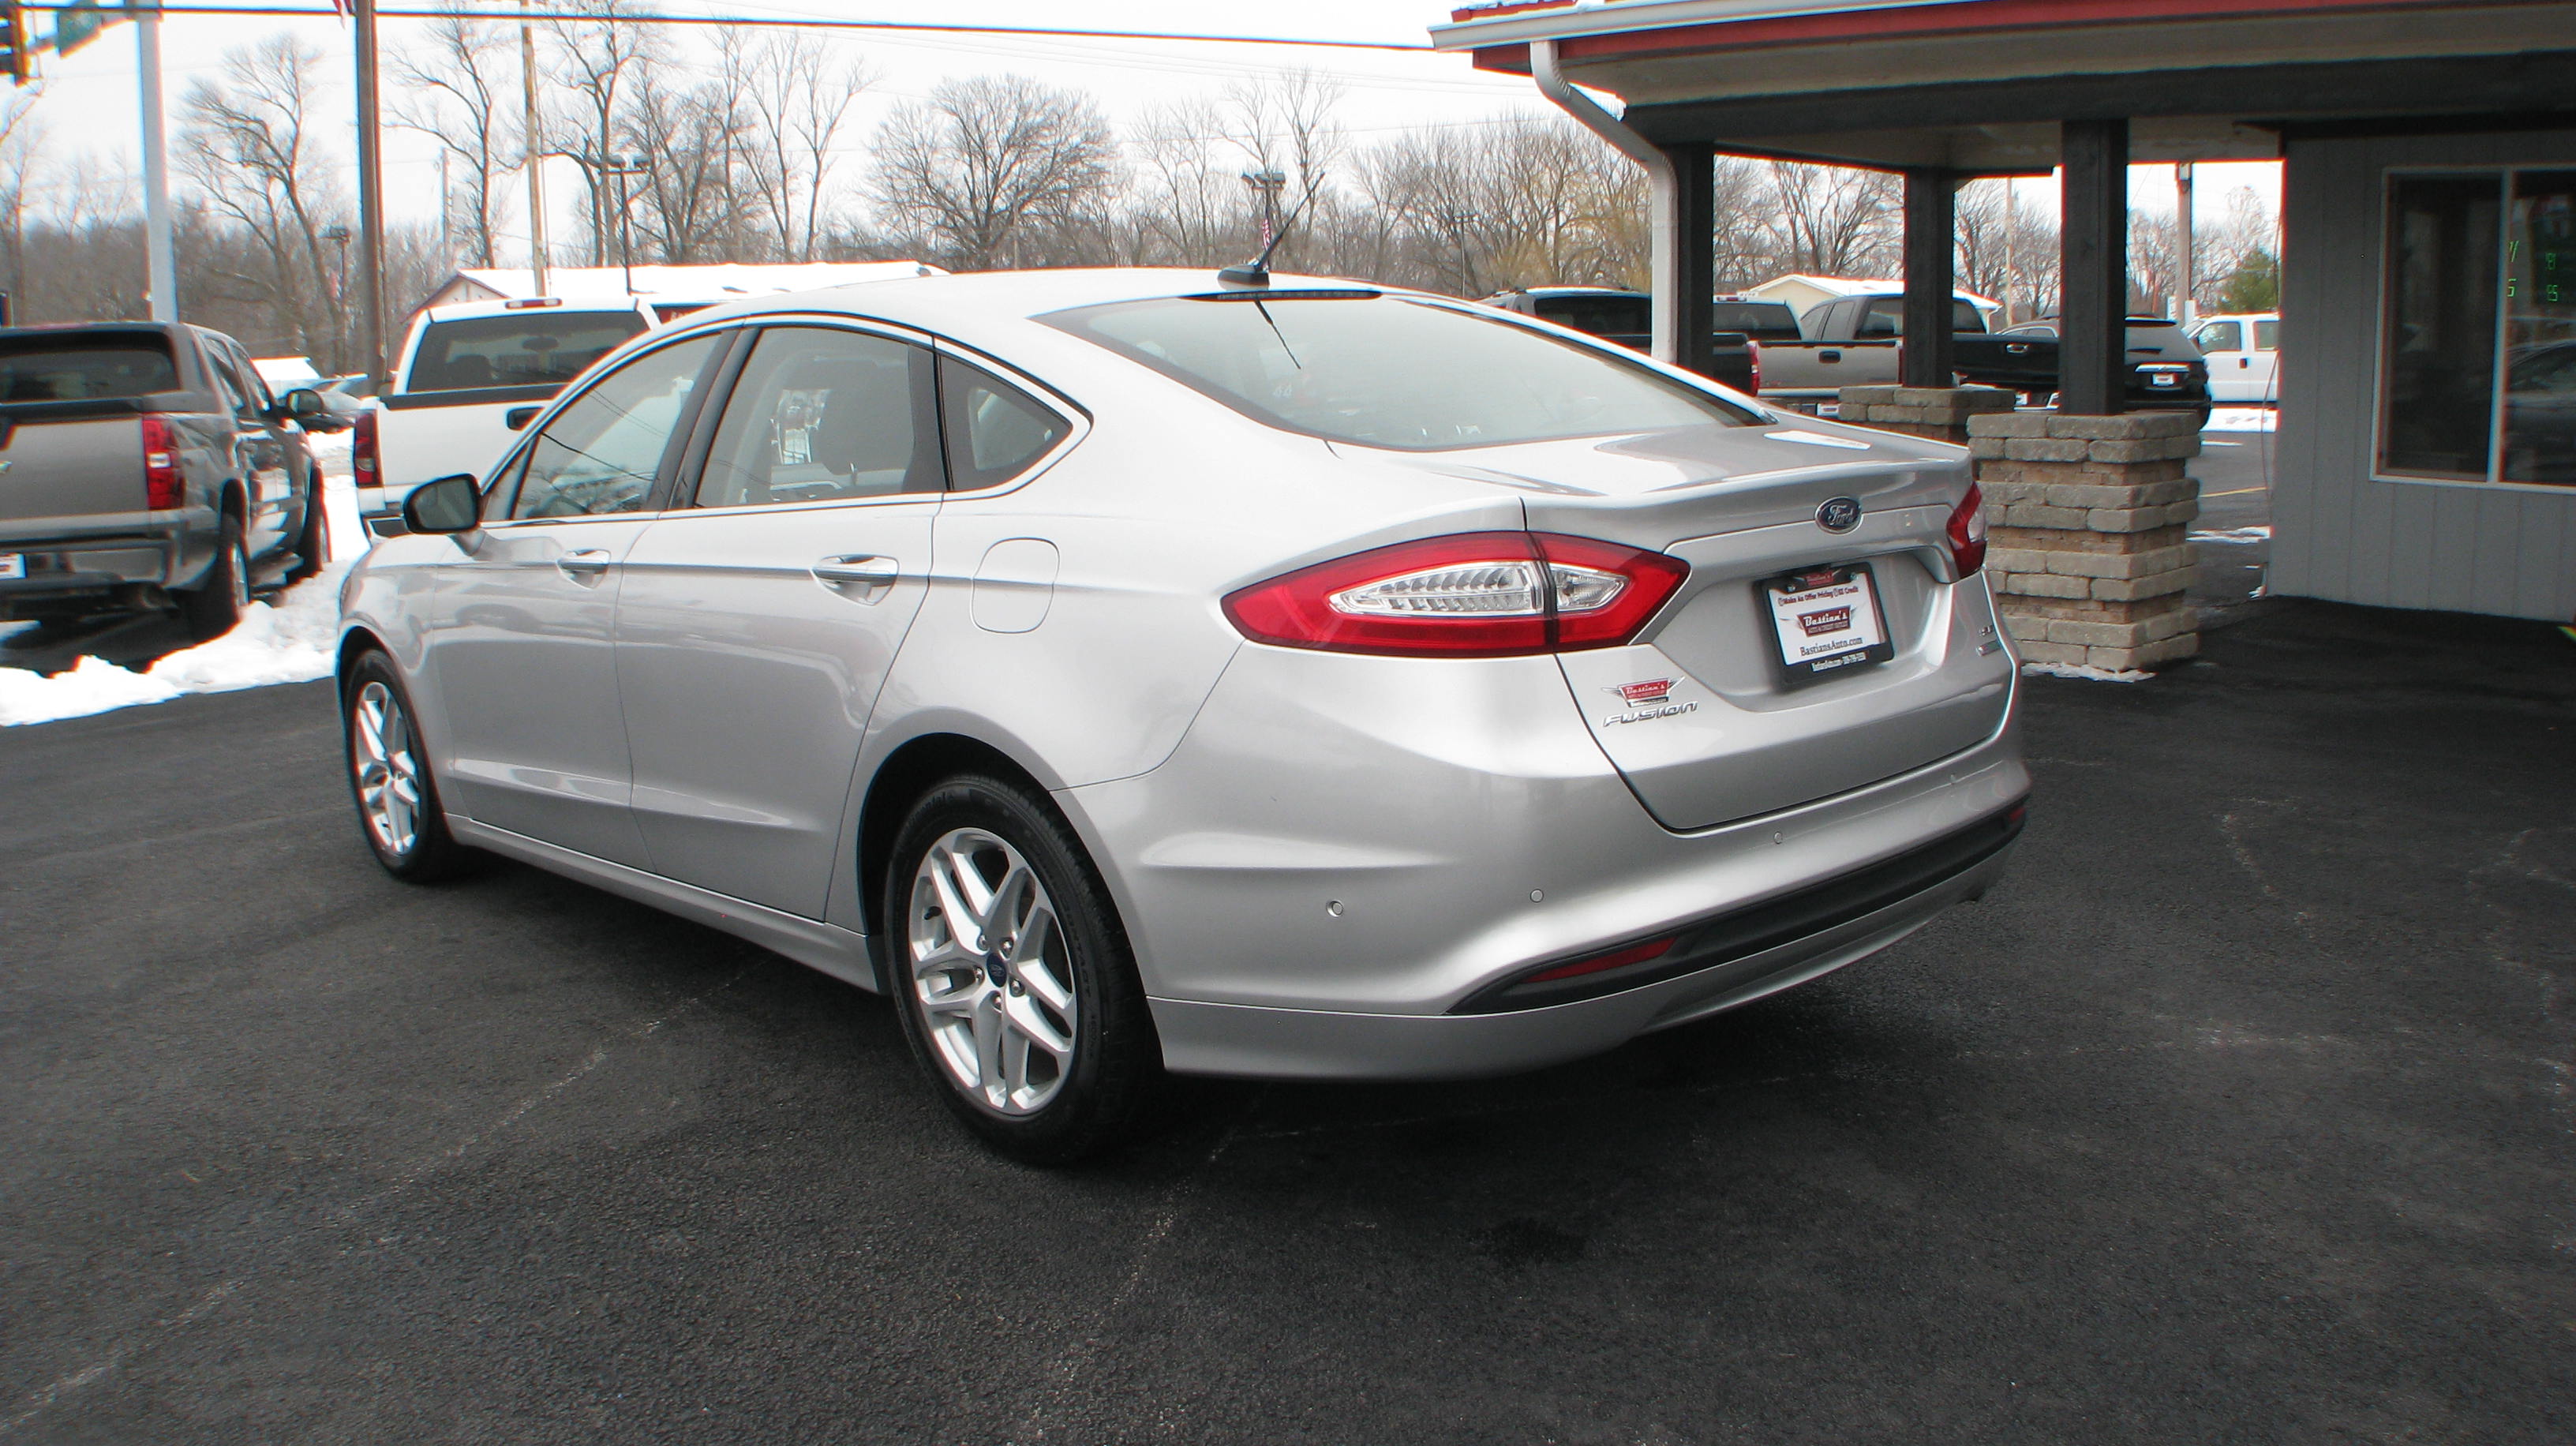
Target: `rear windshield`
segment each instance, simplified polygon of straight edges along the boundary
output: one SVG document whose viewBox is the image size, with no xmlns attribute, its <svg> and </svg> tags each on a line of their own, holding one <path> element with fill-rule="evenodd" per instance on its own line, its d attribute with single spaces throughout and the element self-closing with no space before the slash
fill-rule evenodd
<svg viewBox="0 0 2576 1446">
<path fill-rule="evenodd" d="M 28 402 L 137 397 L 179 390 L 179 381 L 168 338 L 156 333 L 138 333 L 122 336 L 75 335 L 59 336 L 24 335 L 0 339 L 0 402 Z"/>
<path fill-rule="evenodd" d="M 403 389 L 413 393 L 505 386 L 558 385 L 568 382 L 621 343 L 645 330 L 643 318 L 632 312 L 571 313 L 532 311 L 432 323 L 425 331 Z"/>
<path fill-rule="evenodd" d="M 1505 319 L 1394 297 L 1259 297 L 1236 293 L 1216 298 L 1171 298 L 1118 303 L 1054 313 L 1047 322 L 1171 377 L 1254 419 L 1283 430 L 1370 446 L 1414 450 L 1450 449 L 1753 422 L 1757 414 L 1585 344 L 1545 334 Z"/>
<path fill-rule="evenodd" d="M 1534 304 L 1535 314 L 1545 320 L 1593 335 L 1611 336 L 1648 334 L 1651 329 L 1650 299 L 1641 295 L 1584 295 L 1538 297 Z"/>
</svg>

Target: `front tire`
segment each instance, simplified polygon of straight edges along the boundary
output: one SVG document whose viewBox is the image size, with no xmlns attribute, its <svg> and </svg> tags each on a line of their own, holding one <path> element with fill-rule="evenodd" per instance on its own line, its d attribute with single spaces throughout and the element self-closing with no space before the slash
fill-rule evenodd
<svg viewBox="0 0 2576 1446">
<path fill-rule="evenodd" d="M 987 774 L 947 779 L 914 805 L 895 842 L 884 890 L 888 982 L 907 1040 L 953 1115 L 997 1151 L 1031 1164 L 1066 1164 L 1122 1143 L 1143 1123 L 1161 1077 L 1160 1050 L 1123 928 L 1099 874 L 1069 826 L 1043 794 Z"/>
<path fill-rule="evenodd" d="M 388 657 L 370 651 L 351 668 L 343 688 L 344 737 L 348 774 L 362 834 L 379 862 L 392 876 L 409 883 L 430 883 L 466 872 L 478 857 L 450 835 L 408 694 Z"/>
</svg>

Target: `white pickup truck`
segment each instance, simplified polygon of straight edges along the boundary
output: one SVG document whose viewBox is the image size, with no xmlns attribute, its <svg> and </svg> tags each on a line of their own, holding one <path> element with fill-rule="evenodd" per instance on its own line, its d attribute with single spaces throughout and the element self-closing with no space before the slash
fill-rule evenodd
<svg viewBox="0 0 2576 1446">
<path fill-rule="evenodd" d="M 515 410 L 542 406 L 593 362 L 661 320 L 651 302 L 630 297 L 604 303 L 543 297 L 462 303 L 430 308 L 416 317 L 402 347 L 391 383 L 375 407 L 359 414 L 351 446 L 360 513 L 377 534 L 401 531 L 401 504 L 414 487 L 442 476 L 483 473 L 499 458 L 514 436 L 508 418 Z"/>
</svg>

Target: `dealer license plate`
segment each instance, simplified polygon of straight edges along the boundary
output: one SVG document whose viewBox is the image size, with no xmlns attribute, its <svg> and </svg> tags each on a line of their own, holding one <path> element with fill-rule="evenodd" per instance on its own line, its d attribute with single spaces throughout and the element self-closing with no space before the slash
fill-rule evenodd
<svg viewBox="0 0 2576 1446">
<path fill-rule="evenodd" d="M 1794 686 L 1885 662 L 1894 656 L 1869 566 L 1859 563 L 1813 568 L 1762 583 L 1787 681 Z"/>
<path fill-rule="evenodd" d="M 23 578 L 26 574 L 24 555 L 14 554 L 0 554 L 0 580 Z"/>
</svg>

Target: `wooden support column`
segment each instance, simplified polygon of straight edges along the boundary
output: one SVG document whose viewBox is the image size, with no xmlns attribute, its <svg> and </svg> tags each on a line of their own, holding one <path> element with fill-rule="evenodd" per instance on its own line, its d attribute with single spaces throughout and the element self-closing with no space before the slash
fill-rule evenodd
<svg viewBox="0 0 2576 1446">
<path fill-rule="evenodd" d="M 1947 388 L 1953 386 L 1953 316 L 1956 178 L 1947 170 L 1909 169 L 1904 174 L 1904 194 L 1902 350 L 1899 385 L 1916 388 Z"/>
<path fill-rule="evenodd" d="M 2060 412 L 2071 415 L 2110 416 L 2124 411 L 2126 364 L 2127 259 L 2126 253 L 2129 122 L 2125 119 L 2064 121 L 2062 125 L 2062 299 L 2060 321 Z"/>
<path fill-rule="evenodd" d="M 1677 233 L 1674 244 L 1674 311 L 1677 336 L 1676 365 L 1703 376 L 1712 374 L 1714 267 L 1714 148 L 1708 144 L 1687 143 L 1658 146 L 1671 164 L 1675 176 Z"/>
</svg>

